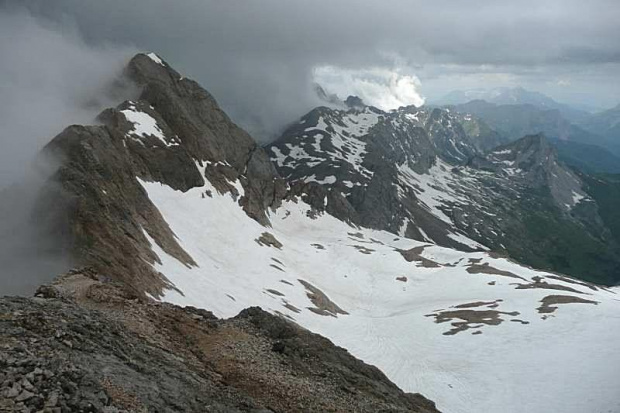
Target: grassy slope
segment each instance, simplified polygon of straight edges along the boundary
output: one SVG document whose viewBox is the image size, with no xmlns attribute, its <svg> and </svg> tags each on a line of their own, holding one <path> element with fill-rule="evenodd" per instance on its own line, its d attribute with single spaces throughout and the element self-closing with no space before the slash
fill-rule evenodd
<svg viewBox="0 0 620 413">
<path fill-rule="evenodd" d="M 610 174 L 602 175 L 594 176 L 582 175 L 581 177 L 587 185 L 587 192 L 592 196 L 599 206 L 599 214 L 611 232 L 616 241 L 620 243 L 620 174 Z"/>
<path fill-rule="evenodd" d="M 525 212 L 523 216 L 523 226 L 515 229 L 515 237 L 513 243 L 507 244 L 507 250 L 509 254 L 519 261 L 537 268 L 560 272 L 584 280 L 606 285 L 614 285 L 620 281 L 620 257 L 616 247 L 610 245 L 591 235 L 585 226 L 564 218 L 560 212 L 552 203 L 550 198 L 533 195 L 522 201 L 522 207 Z M 617 231 L 620 231 L 620 213 L 613 211 L 613 200 L 609 206 L 609 214 L 616 214 Z M 620 199 L 620 184 L 618 182 L 616 204 Z M 527 243 L 522 242 L 527 239 Z"/>
</svg>

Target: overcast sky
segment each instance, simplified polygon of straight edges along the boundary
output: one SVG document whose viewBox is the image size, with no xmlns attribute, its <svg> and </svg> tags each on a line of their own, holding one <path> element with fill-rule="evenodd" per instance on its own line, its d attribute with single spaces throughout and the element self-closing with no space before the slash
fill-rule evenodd
<svg viewBox="0 0 620 413">
<path fill-rule="evenodd" d="M 517 1 L 485 0 L 453 1 L 377 0 L 117 0 L 95 1 L 73 0 L 0 0 L 0 4 L 19 6 L 43 22 L 50 21 L 96 50 L 154 50 L 181 72 L 196 79 L 212 93 L 235 120 L 264 139 L 317 104 L 311 85 L 317 80 L 332 81 L 338 93 L 355 92 L 377 96 L 384 92 L 393 94 L 381 102 L 434 100 L 455 89 L 519 85 L 548 94 L 561 101 L 610 107 L 620 103 L 620 0 L 523 0 Z M 82 68 L 83 62 L 71 61 L 75 67 Z M 319 78 L 327 73 L 330 79 Z M 22 42 L 13 47 L 25 47 Z M 371 90 L 364 89 L 373 82 Z"/>
</svg>

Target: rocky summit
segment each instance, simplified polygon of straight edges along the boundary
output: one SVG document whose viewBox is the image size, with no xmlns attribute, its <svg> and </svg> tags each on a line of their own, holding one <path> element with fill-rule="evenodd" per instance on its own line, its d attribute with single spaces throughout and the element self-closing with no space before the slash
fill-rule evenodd
<svg viewBox="0 0 620 413">
<path fill-rule="evenodd" d="M 127 65 L 123 75 L 137 86 L 136 96 L 102 112 L 94 125 L 71 125 L 45 146 L 43 156 L 55 158 L 58 166 L 37 197 L 37 220 L 72 258 L 78 268 L 39 288 L 34 298 L 0 298 L 0 410 L 30 412 L 101 411 L 272 412 L 494 412 L 519 413 L 617 411 L 619 354 L 609 344 L 620 340 L 618 287 L 619 254 L 613 208 L 618 185 L 566 167 L 543 134 L 508 138 L 471 113 L 445 108 L 407 106 L 391 111 L 380 110 L 353 96 L 343 101 L 325 94 L 330 106 L 318 107 L 291 124 L 279 139 L 263 147 L 229 119 L 210 94 L 154 53 L 136 55 Z M 61 205 L 60 213 L 48 213 L 48 205 Z"/>
</svg>

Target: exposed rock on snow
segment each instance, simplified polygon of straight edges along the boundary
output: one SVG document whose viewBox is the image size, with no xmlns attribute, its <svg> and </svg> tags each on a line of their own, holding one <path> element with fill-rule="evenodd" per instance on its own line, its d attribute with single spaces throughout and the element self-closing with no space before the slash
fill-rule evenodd
<svg viewBox="0 0 620 413">
<path fill-rule="evenodd" d="M 284 246 L 270 233 L 268 232 L 263 232 L 260 236 L 260 237 L 255 240 L 259 245 L 275 247 L 275 248 L 280 249 Z"/>
</svg>

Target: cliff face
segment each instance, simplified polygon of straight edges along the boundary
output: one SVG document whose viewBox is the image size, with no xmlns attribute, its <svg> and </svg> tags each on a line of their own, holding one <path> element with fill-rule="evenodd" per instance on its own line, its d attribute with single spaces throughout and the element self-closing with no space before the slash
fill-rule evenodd
<svg viewBox="0 0 620 413">
<path fill-rule="evenodd" d="M 60 167 L 53 179 L 64 188 L 63 198 L 70 202 L 69 224 L 75 258 L 80 263 L 94 266 L 103 274 L 132 286 L 137 291 L 159 296 L 162 288 L 170 287 L 164 276 L 153 271 L 151 264 L 157 260 L 143 231 L 156 241 L 159 246 L 188 266 L 195 265 L 191 257 L 181 248 L 171 231 L 136 180 L 156 181 L 180 191 L 185 191 L 204 184 L 205 179 L 212 183 L 218 191 L 234 196 L 249 216 L 268 226 L 267 209 L 276 207 L 286 192 L 286 184 L 277 174 L 268 157 L 246 132 L 235 125 L 217 105 L 213 97 L 196 83 L 180 75 L 154 54 L 146 55 L 140 54 L 130 60 L 125 74 L 138 85 L 141 91 L 137 100 L 123 102 L 117 107 L 106 110 L 99 116 L 102 126 L 70 126 L 47 145 L 45 152 L 60 160 Z M 243 188 L 236 188 L 232 183 L 238 180 Z M 48 197 L 43 202 L 56 202 Z"/>
</svg>

